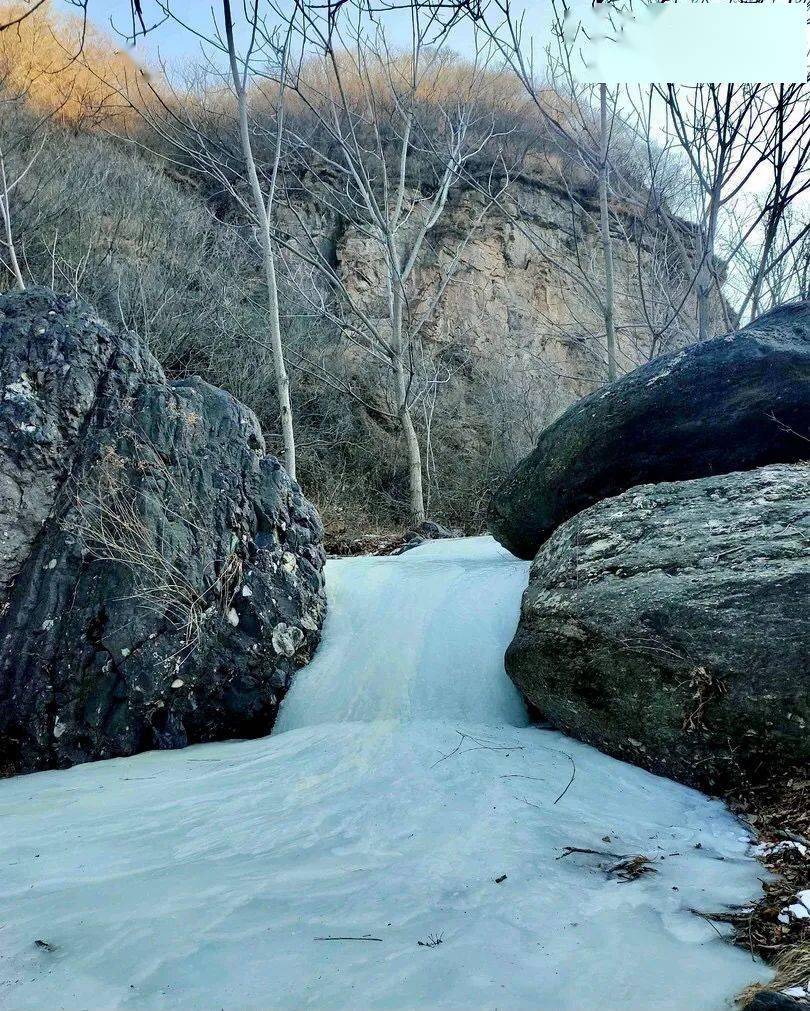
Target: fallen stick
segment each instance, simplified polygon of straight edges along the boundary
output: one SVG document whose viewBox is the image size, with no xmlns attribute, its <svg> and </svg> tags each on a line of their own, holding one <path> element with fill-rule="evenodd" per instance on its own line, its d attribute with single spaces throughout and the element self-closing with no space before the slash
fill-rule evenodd
<svg viewBox="0 0 810 1011">
<path fill-rule="evenodd" d="M 374 941 L 381 942 L 383 939 L 377 937 L 367 936 L 327 936 L 325 937 L 317 937 L 313 939 L 316 941 Z"/>
<path fill-rule="evenodd" d="M 572 766 L 572 773 L 569 781 L 564 789 L 554 801 L 553 804 L 555 805 L 563 798 L 574 781 L 576 774 L 576 765 L 572 757 L 565 752 L 560 752 L 568 758 Z"/>
<path fill-rule="evenodd" d="M 561 855 L 556 857 L 556 861 L 562 859 L 574 853 L 589 854 L 603 856 L 620 859 L 624 859 L 626 855 L 616 853 L 612 852 L 593 849 L 570 846 L 565 846 Z"/>
</svg>

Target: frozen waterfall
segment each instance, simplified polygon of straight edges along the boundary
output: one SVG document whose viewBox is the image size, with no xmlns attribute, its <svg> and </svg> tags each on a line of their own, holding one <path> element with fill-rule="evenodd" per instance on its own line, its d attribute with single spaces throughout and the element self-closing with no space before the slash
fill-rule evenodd
<svg viewBox="0 0 810 1011">
<path fill-rule="evenodd" d="M 503 671 L 502 653 L 513 632 L 528 569 L 485 538 L 428 544 L 399 558 L 357 558 L 327 563 L 330 609 L 321 650 L 290 691 L 272 737 L 152 753 L 0 781 L 0 1006 L 7 1008 L 254 1009 L 544 1009 L 548 1011 L 720 1011 L 752 979 L 769 975 L 690 910 L 713 911 L 749 900 L 760 888 L 745 831 L 720 803 L 608 757 L 557 733 L 530 727 L 523 706 Z M 654 871 L 629 882 L 612 870 L 622 857 L 646 855 Z"/>
<path fill-rule="evenodd" d="M 282 708 L 275 732 L 321 723 L 384 719 L 411 720 L 436 719 L 525 726 L 529 723 L 523 702 L 504 672 L 503 655 L 517 624 L 521 594 L 527 583 L 529 564 L 513 557 L 489 537 L 436 541 L 397 557 L 370 557 L 332 560 L 328 564 L 329 609 L 322 648 L 308 668 L 299 675 Z"/>
</svg>

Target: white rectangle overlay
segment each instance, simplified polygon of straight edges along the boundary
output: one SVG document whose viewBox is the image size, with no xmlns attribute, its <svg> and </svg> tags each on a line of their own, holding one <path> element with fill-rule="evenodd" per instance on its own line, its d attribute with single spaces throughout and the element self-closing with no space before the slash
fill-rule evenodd
<svg viewBox="0 0 810 1011">
<path fill-rule="evenodd" d="M 589 39 L 577 42 L 581 57 L 573 68 L 581 81 L 615 84 L 646 84 L 662 82 L 684 84 L 709 83 L 801 83 L 807 81 L 808 9 L 804 3 L 764 2 L 696 2 L 685 0 L 648 4 L 636 1 L 631 15 L 614 15 L 608 23 L 607 4 L 597 5 L 591 17 L 586 17 Z"/>
</svg>

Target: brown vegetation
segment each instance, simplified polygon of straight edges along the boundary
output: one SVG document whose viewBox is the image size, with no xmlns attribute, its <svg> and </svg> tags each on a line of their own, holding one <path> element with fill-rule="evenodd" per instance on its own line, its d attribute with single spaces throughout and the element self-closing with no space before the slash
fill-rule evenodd
<svg viewBox="0 0 810 1011">
<path fill-rule="evenodd" d="M 625 128 L 611 105 L 607 229 L 597 199 L 599 111 L 590 94 L 572 94 L 560 86 L 534 86 L 531 97 L 518 77 L 482 60 L 477 69 L 453 53 L 426 48 L 414 90 L 412 57 L 368 36 L 360 60 L 347 31 L 331 57 L 291 61 L 284 99 L 286 122 L 268 233 L 278 280 L 279 333 L 287 366 L 300 480 L 337 537 L 351 541 L 370 531 L 402 531 L 409 518 L 409 475 L 421 472 L 425 513 L 444 524 L 480 531 L 488 492 L 570 400 L 602 384 L 612 366 L 621 372 L 691 339 L 695 326 L 694 227 L 666 211 L 666 228 L 655 217 L 671 190 L 645 191 L 649 157 L 663 179 L 664 154 L 636 144 L 644 123 Z M 254 213 L 237 124 L 238 100 L 220 74 L 193 68 L 186 77 L 144 73 L 113 39 L 87 25 L 77 18 L 62 17 L 47 2 L 0 36 L 0 59 L 5 76 L 0 113 L 0 161 L 10 182 L 0 201 L 9 223 L 0 240 L 0 287 L 44 284 L 83 296 L 108 317 L 140 333 L 171 377 L 196 373 L 233 393 L 258 414 L 273 451 L 281 456 L 284 412 L 275 393 L 272 313 L 263 277 L 261 216 Z M 265 198 L 272 190 L 279 103 L 278 65 L 268 41 L 268 60 L 254 52 L 246 86 L 250 142 Z M 400 314 L 402 355 L 391 354 L 383 229 L 341 184 L 346 172 L 371 179 L 365 194 L 396 230 L 405 303 Z M 389 372 L 399 359 L 403 366 L 407 407 L 422 460 L 406 451 Z M 462 165 L 445 135 L 462 96 L 469 153 L 491 130 L 490 143 Z M 378 197 L 400 191 L 401 109 L 409 85 L 412 115 L 399 217 Z M 446 204 L 420 244 L 412 233 L 434 201 L 443 178 L 448 184 Z M 615 313 L 611 314 L 599 231 L 613 248 Z M 611 319 L 616 324 L 615 356 L 606 355 Z M 576 124 L 577 136 L 567 140 L 554 123 Z M 402 254 L 421 246 L 413 268 Z"/>
<path fill-rule="evenodd" d="M 796 986 L 808 987 L 810 983 L 810 918 L 798 919 L 779 915 L 795 901 L 797 893 L 810 888 L 810 781 L 805 770 L 781 771 L 770 783 L 730 798 L 730 806 L 751 828 L 762 846 L 762 861 L 774 875 L 763 883 L 763 895 L 750 911 L 717 918 L 733 924 L 735 943 L 773 965 L 777 973 L 775 981 L 766 987 L 752 986 L 742 997 L 749 999 L 761 989 L 784 989 Z"/>
<path fill-rule="evenodd" d="M 139 70 L 137 65 L 110 37 L 79 17 L 58 13 L 46 2 L 0 35 L 0 76 L 6 92 L 23 96 L 35 112 L 53 117 L 74 127 L 95 127 L 112 119 L 132 118 L 132 114 L 118 92 Z M 12 21 L 28 8 L 27 4 L 7 4 L 0 6 L 0 22 Z"/>
</svg>

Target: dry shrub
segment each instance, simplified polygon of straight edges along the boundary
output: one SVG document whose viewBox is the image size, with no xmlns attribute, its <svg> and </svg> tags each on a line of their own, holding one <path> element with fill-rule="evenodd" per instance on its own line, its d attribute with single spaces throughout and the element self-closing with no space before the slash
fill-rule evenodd
<svg viewBox="0 0 810 1011">
<path fill-rule="evenodd" d="M 120 564 L 132 573 L 132 603 L 164 616 L 185 635 L 186 647 L 192 647 L 198 643 L 204 623 L 213 613 L 227 614 L 242 578 L 242 559 L 234 552 L 224 560 L 217 574 L 212 574 L 199 585 L 188 576 L 178 558 L 168 551 L 160 532 L 166 525 L 185 526 L 191 541 L 200 541 L 206 537 L 205 519 L 177 482 L 170 469 L 157 451 L 132 433 L 125 433 L 130 449 L 125 457 L 112 445 L 105 446 L 98 458 L 72 488 L 72 511 L 64 524 L 66 531 L 77 537 L 89 559 Z M 153 515 L 157 503 L 159 516 Z"/>
<path fill-rule="evenodd" d="M 129 56 L 117 48 L 113 40 L 80 17 L 58 14 L 48 2 L 32 11 L 27 3 L 0 5 L 0 22 L 8 22 L 31 10 L 17 26 L 0 33 L 0 75 L 6 91 L 12 95 L 24 95 L 32 108 L 39 113 L 50 115 L 67 124 L 78 127 L 96 127 L 112 118 L 132 118 L 126 103 L 118 94 L 119 88 L 139 70 Z"/>
<path fill-rule="evenodd" d="M 308 106 L 322 107 L 330 101 L 339 106 L 344 95 L 349 107 L 359 113 L 372 113 L 369 103 L 373 98 L 374 114 L 395 112 L 399 96 L 411 93 L 412 58 L 411 53 L 377 52 L 367 49 L 359 62 L 356 54 L 348 51 L 336 51 L 334 63 L 322 57 L 309 57 L 295 69 L 294 86 L 286 94 L 287 110 L 294 114 L 304 112 Z M 482 108 L 501 115 L 531 119 L 535 118 L 534 108 L 525 90 L 512 72 L 501 69 L 483 69 L 449 49 L 423 56 L 415 98 L 418 103 L 440 107 L 455 105 L 459 95 L 477 94 Z M 279 87 L 271 80 L 256 79 L 256 107 L 276 108 Z"/>
<path fill-rule="evenodd" d="M 745 820 L 766 847 L 762 859 L 774 876 L 762 883 L 763 895 L 751 910 L 714 917 L 732 924 L 736 943 L 773 966 L 776 972 L 775 980 L 766 985 L 754 984 L 739 997 L 741 1003 L 749 1001 L 761 990 L 777 990 L 810 985 L 810 920 L 790 918 L 787 923 L 778 919 L 783 909 L 794 902 L 797 892 L 810 888 L 810 783 L 805 770 L 781 770 L 773 780 L 760 786 L 744 790 L 729 799 L 732 809 Z"/>
<path fill-rule="evenodd" d="M 738 1001 L 743 1007 L 759 993 L 765 991 L 782 991 L 795 987 L 801 987 L 807 989 L 810 984 L 810 941 L 806 941 L 794 947 L 787 949 L 772 963 L 776 973 L 775 979 L 767 985 L 755 984 L 749 987 L 739 995 Z"/>
</svg>

